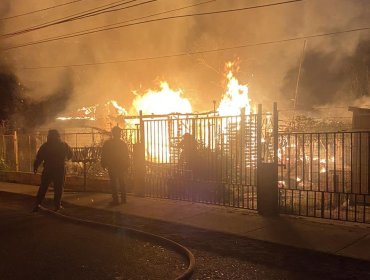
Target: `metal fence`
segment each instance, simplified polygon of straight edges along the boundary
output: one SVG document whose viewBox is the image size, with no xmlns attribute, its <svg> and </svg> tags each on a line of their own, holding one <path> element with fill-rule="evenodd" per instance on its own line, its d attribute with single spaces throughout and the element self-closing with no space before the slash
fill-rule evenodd
<svg viewBox="0 0 370 280">
<path fill-rule="evenodd" d="M 134 184 L 146 186 L 139 193 L 147 196 L 191 201 L 251 209 L 260 211 L 263 205 L 278 203 L 280 213 L 366 223 L 370 223 L 370 131 L 301 133 L 280 133 L 277 138 L 277 108 L 274 106 L 274 116 L 270 114 L 263 114 L 260 107 L 258 114 L 247 115 L 243 112 L 238 116 L 218 116 L 214 113 L 201 115 L 191 114 L 186 115 L 176 114 L 161 116 L 141 116 L 135 119 L 131 117 L 130 124 L 137 124 L 135 128 L 123 129 L 123 137 L 129 147 L 131 164 L 129 178 Z M 87 132 L 85 133 L 64 133 L 61 138 L 74 148 L 73 162 L 68 169 L 69 174 L 88 177 L 96 176 L 103 177 L 107 175 L 100 165 L 100 147 L 110 134 L 99 132 Z M 37 150 L 46 139 L 46 134 L 15 135 L 1 135 L 0 140 L 0 169 L 23 171 L 32 171 L 32 163 Z M 261 193 L 273 200 L 261 203 Z M 265 176 L 257 170 L 264 170 L 273 176 Z M 275 197 L 270 195 L 277 187 L 279 192 Z M 275 182 L 278 177 L 278 187 L 269 182 Z M 135 181 L 133 177 L 143 179 Z"/>
<path fill-rule="evenodd" d="M 174 114 L 158 116 L 151 116 L 130 117 L 126 120 L 131 126 L 137 123 L 136 128 L 123 130 L 123 137 L 129 146 L 131 165 L 129 175 L 130 179 L 136 171 L 131 168 L 137 168 L 136 175 L 144 178 L 145 189 L 141 193 L 147 196 L 176 199 L 223 205 L 257 210 L 257 169 L 258 159 L 266 161 L 273 159 L 271 151 L 272 144 L 270 137 L 272 132 L 271 115 L 262 115 L 262 106 L 257 114 L 246 115 L 244 110 L 237 116 L 219 116 L 214 113 L 200 114 Z M 67 171 L 71 175 L 84 176 L 86 183 L 86 177 L 97 176 L 103 177 L 107 175 L 100 165 L 100 147 L 109 134 L 91 131 L 82 133 L 62 133 L 62 138 L 74 149 L 73 163 L 69 164 Z M 3 157 L 9 164 L 7 168 L 19 171 L 32 171 L 32 165 L 34 157 L 40 145 L 46 141 L 46 133 L 40 133 L 33 135 L 15 135 L 4 136 L 9 138 Z M 138 148 L 142 147 L 143 161 L 134 161 L 135 147 L 136 143 L 141 143 Z M 145 166 L 141 171 L 138 165 Z M 28 155 L 27 159 L 21 155 Z M 25 163 L 22 167 L 19 162 Z"/>
<path fill-rule="evenodd" d="M 107 177 L 107 172 L 100 165 L 101 147 L 105 140 L 109 139 L 110 133 L 106 133 L 99 131 L 77 133 L 71 132 L 61 133 L 61 139 L 70 145 L 73 151 L 73 155 L 72 162 L 67 164 L 67 175 L 71 175 L 89 177 Z M 16 171 L 23 172 L 33 172 L 33 162 L 37 152 L 41 145 L 46 141 L 47 133 L 43 132 L 35 134 L 20 134 L 16 133 L 5 135 L 1 135 L 0 140 L 0 170 Z M 132 157 L 133 145 L 137 143 L 138 135 L 138 129 L 124 129 L 121 136 L 128 145 L 130 156 L 130 160 L 132 163 Z M 130 168 L 130 174 L 132 173 Z"/>
<path fill-rule="evenodd" d="M 369 172 L 370 164 L 370 132 L 336 132 L 334 133 L 283 133 L 279 135 L 279 197 L 280 211 L 284 213 L 307 216 L 358 222 L 370 223 L 370 176 Z"/>
<path fill-rule="evenodd" d="M 248 115 L 242 114 L 238 116 L 223 117 L 217 116 L 198 116 L 170 115 L 166 118 L 160 119 L 147 119 L 143 121 L 145 139 L 146 155 L 146 195 L 154 197 L 169 198 L 253 209 L 257 209 L 256 190 L 257 144 L 257 115 Z"/>
</svg>

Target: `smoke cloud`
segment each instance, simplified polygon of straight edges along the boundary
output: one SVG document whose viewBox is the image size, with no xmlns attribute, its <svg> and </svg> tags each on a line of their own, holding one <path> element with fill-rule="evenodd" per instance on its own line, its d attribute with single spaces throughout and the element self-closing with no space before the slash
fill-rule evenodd
<svg viewBox="0 0 370 280">
<path fill-rule="evenodd" d="M 35 83 L 26 79 L 23 81 L 18 76 L 16 72 L 16 62 L 13 57 L 6 55 L 0 48 L 0 121 L 10 121 L 10 125 L 22 129 L 26 131 L 30 131 L 47 123 L 53 121 L 58 114 L 66 109 L 70 98 L 73 94 L 73 88 L 72 79 L 67 70 L 57 76 L 57 82 L 53 81 L 51 87 L 49 84 L 46 91 L 42 92 L 42 87 L 37 87 Z M 0 17 L 5 17 L 11 9 L 10 2 L 5 2 L 0 5 Z M 4 31 L 4 24 L 0 24 L 0 30 Z"/>
<path fill-rule="evenodd" d="M 307 110 L 319 105 L 342 104 L 352 103 L 369 95 L 369 79 L 370 57 L 370 40 L 365 41 L 360 41 L 352 54 L 342 54 L 337 51 L 323 52 L 319 50 L 309 50 L 305 55 L 301 71 L 301 76 L 297 99 L 297 108 Z M 298 68 L 292 68 L 286 74 L 282 91 L 286 92 L 295 87 L 297 79 Z"/>
<path fill-rule="evenodd" d="M 240 82 L 248 84 L 252 102 L 270 105 L 272 101 L 278 101 L 280 107 L 292 108 L 299 60 L 304 41 L 294 41 L 206 54 L 157 60 L 89 66 L 83 67 L 27 70 L 23 67 L 89 63 L 166 55 L 175 53 L 220 48 L 257 42 L 271 41 L 300 36 L 367 26 L 370 17 L 367 0 L 312 0 L 298 3 L 234 13 L 174 20 L 135 26 L 2 52 L 1 57 L 16 68 L 12 73 L 27 90 L 22 90 L 22 95 L 33 103 L 49 104 L 46 100 L 63 104 L 54 108 L 53 112 L 70 111 L 82 106 L 106 102 L 110 99 L 115 99 L 129 111 L 134 97 L 132 90 L 142 94 L 149 88 L 158 88 L 160 80 L 167 80 L 172 88 L 182 88 L 185 97 L 189 98 L 195 111 L 211 110 L 213 106 L 212 100 L 220 101 L 225 90 L 223 70 L 225 62 L 240 58 L 242 70 L 236 75 Z M 369 94 L 364 82 L 354 85 L 356 79 L 366 80 L 365 69 L 368 65 L 369 32 L 355 32 L 342 35 L 308 40 L 299 91 L 298 105 L 308 109 L 320 104 L 336 102 L 340 100 L 353 100 Z M 127 20 L 154 13 L 198 3 L 199 1 L 186 0 L 172 1 L 160 0 L 153 3 L 135 8 L 48 28 L 3 41 L 2 46 L 6 47 L 44 38 Z M 112 2 L 108 0 L 97 1 L 87 0 L 61 8 L 2 22 L 1 32 L 9 32 Z M 6 15 L 12 15 L 53 5 L 61 1 L 29 1 L 3 0 L 1 6 Z M 182 14 L 258 5 L 261 1 L 220 0 L 171 14 Z M 53 97 L 55 92 L 58 97 L 66 95 L 66 99 Z"/>
<path fill-rule="evenodd" d="M 73 88 L 70 77 L 66 74 L 61 77 L 63 78 L 60 82 L 60 87 L 49 94 L 37 99 L 31 98 L 29 94 L 36 90 L 26 88 L 22 85 L 10 67 L 0 61 L 0 120 L 10 121 L 13 126 L 29 131 L 49 122 L 53 121 L 58 114 L 66 109 L 69 99 L 73 92 Z"/>
</svg>

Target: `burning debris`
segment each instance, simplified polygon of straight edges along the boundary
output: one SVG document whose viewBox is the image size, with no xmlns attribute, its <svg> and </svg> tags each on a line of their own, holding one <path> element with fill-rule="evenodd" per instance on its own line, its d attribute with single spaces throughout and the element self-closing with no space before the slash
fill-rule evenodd
<svg viewBox="0 0 370 280">
<path fill-rule="evenodd" d="M 91 106 L 85 106 L 76 110 L 77 115 L 71 116 L 62 116 L 55 118 L 58 120 L 66 121 L 67 120 L 86 120 L 95 121 L 96 119 L 96 113 L 97 107 L 100 105 L 95 105 Z"/>
</svg>

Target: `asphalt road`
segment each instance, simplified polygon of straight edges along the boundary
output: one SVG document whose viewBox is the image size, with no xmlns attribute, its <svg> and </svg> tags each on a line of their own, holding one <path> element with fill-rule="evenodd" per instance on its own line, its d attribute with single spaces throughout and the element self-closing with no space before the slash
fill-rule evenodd
<svg viewBox="0 0 370 280">
<path fill-rule="evenodd" d="M 15 272 L 25 275 L 18 271 L 22 269 L 30 271 L 28 275 L 47 273 L 48 277 L 44 279 L 173 279 L 173 275 L 161 273 L 175 267 L 179 270 L 185 265 L 169 252 L 165 252 L 164 259 L 157 259 L 159 249 L 151 244 L 146 247 L 142 244 L 133 247 L 139 248 L 140 253 L 130 248 L 119 249 L 127 243 L 122 235 L 94 230 L 59 221 L 41 214 L 32 215 L 19 208 L 25 204 L 31 210 L 30 197 L 0 193 L 0 209 L 6 209 L 0 213 L 0 241 L 7 240 L 6 251 L 0 251 L 0 259 L 10 256 L 6 269 L 0 268 L 0 277 L 4 271 L 8 273 Z M 127 226 L 161 235 L 183 244 L 194 253 L 196 260 L 196 269 L 192 279 L 301 279 L 370 279 L 370 263 L 363 261 L 259 241 L 227 234 L 211 232 L 185 226 L 130 216 L 126 216 L 113 212 L 65 204 L 64 214 L 104 222 Z M 159 262 L 155 265 L 143 266 L 145 261 L 153 256 Z M 40 235 L 45 231 L 49 232 L 47 245 Z M 12 232 L 3 233 L 4 220 L 8 222 L 7 226 Z M 53 278 L 57 273 L 72 276 L 68 277 Z M 3 204 L 8 205 L 13 201 L 10 209 Z M 137 276 L 147 274 L 147 278 Z M 1 278 L 0 279 L 21 279 L 19 278 Z M 43 279 L 38 276 L 30 279 Z M 125 251 L 125 257 L 119 258 Z M 12 252 L 13 247 L 17 253 Z M 28 236 L 24 235 L 27 230 Z M 38 254 L 33 253 L 36 249 Z"/>
<path fill-rule="evenodd" d="M 0 280 L 15 279 L 40 279 L 116 279 L 172 279 L 181 274 L 187 263 L 178 254 L 166 249 L 147 240 L 137 239 L 128 236 L 123 232 L 99 229 L 67 222 L 52 217 L 43 212 L 31 213 L 32 205 L 32 200 L 28 197 L 17 196 L 0 193 Z"/>
</svg>

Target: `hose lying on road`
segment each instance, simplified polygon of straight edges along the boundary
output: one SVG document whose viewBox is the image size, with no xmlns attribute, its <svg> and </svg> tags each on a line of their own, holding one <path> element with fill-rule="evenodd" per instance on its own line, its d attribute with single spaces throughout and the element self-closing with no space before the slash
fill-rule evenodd
<svg viewBox="0 0 370 280">
<path fill-rule="evenodd" d="M 191 251 L 182 245 L 174 241 L 164 237 L 150 233 L 135 229 L 116 225 L 112 224 L 108 224 L 90 220 L 65 215 L 59 212 L 56 212 L 42 206 L 40 206 L 40 209 L 59 218 L 61 218 L 72 222 L 109 229 L 114 230 L 122 230 L 129 234 L 143 237 L 148 238 L 168 246 L 172 248 L 175 251 L 183 256 L 187 259 L 189 264 L 188 267 L 184 273 L 176 278 L 176 280 L 190 279 L 190 278 L 194 271 L 195 264 L 195 260 L 194 256 Z"/>
</svg>

